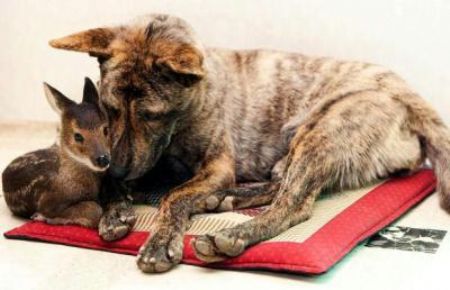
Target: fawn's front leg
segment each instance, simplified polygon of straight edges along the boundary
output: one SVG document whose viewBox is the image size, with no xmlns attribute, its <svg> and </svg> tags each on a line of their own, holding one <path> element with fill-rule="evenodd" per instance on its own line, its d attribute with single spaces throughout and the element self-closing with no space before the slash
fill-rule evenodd
<svg viewBox="0 0 450 290">
<path fill-rule="evenodd" d="M 207 211 L 207 198 L 211 192 L 234 184 L 235 175 L 234 168 L 234 160 L 228 152 L 223 151 L 214 156 L 210 156 L 201 168 L 193 178 L 170 192 L 166 199 L 163 200 L 151 231 L 151 235 L 141 248 L 137 263 L 139 268 L 144 272 L 165 272 L 181 261 L 183 252 L 183 236 L 189 225 L 189 219 L 192 214 L 199 213 Z"/>
</svg>

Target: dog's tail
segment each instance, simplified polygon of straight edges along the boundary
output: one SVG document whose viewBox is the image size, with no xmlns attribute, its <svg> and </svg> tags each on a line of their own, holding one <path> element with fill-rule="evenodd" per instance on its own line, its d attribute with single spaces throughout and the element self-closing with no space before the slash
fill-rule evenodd
<svg viewBox="0 0 450 290">
<path fill-rule="evenodd" d="M 434 109 L 433 109 L 422 99 L 416 95 L 410 95 L 403 100 L 409 113 L 411 128 L 419 137 L 422 143 L 426 155 L 431 162 L 435 171 L 437 177 L 438 185 L 437 189 L 440 194 L 441 200 L 441 206 L 450 213 L 450 131 Z"/>
</svg>

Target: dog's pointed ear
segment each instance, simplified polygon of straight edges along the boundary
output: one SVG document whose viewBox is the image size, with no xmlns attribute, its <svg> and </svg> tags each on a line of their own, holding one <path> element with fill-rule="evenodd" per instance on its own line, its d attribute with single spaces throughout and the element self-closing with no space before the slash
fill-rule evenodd
<svg viewBox="0 0 450 290">
<path fill-rule="evenodd" d="M 49 41 L 50 46 L 55 48 L 75 51 L 88 53 L 93 56 L 106 56 L 110 55 L 110 50 L 109 48 L 110 44 L 116 36 L 118 32 L 119 28 L 95 28 L 73 34 L 60 38 Z"/>
<path fill-rule="evenodd" d="M 172 78 L 176 81 L 184 85 L 191 85 L 196 82 L 200 80 L 204 77 L 205 73 L 203 65 L 203 56 L 201 52 L 197 49 L 191 46 L 187 45 L 188 46 L 183 46 L 176 49 L 172 52 L 165 56 L 160 57 L 155 61 L 155 65 L 165 74 Z"/>
<path fill-rule="evenodd" d="M 44 87 L 44 91 L 47 99 L 49 103 L 55 112 L 56 112 L 60 115 L 65 111 L 71 106 L 76 104 L 76 103 L 65 96 L 59 91 L 45 82 L 43 83 Z"/>
<path fill-rule="evenodd" d="M 99 98 L 98 92 L 95 85 L 90 78 L 86 77 L 85 78 L 85 79 L 83 91 L 83 97 L 82 102 L 85 103 L 89 103 L 98 106 Z"/>
</svg>

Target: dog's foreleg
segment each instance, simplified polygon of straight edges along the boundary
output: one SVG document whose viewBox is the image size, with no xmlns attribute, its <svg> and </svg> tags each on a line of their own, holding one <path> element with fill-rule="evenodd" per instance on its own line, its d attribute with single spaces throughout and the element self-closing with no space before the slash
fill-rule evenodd
<svg viewBox="0 0 450 290">
<path fill-rule="evenodd" d="M 145 272 L 163 272 L 168 270 L 181 261 L 183 250 L 183 236 L 189 225 L 190 214 L 203 212 L 207 210 L 205 201 L 203 202 L 211 192 L 234 185 L 235 180 L 234 161 L 230 154 L 224 150 L 207 159 L 203 166 L 191 180 L 174 189 L 161 203 L 158 213 L 152 228 L 150 237 L 141 248 L 137 263 L 139 268 Z"/>
</svg>

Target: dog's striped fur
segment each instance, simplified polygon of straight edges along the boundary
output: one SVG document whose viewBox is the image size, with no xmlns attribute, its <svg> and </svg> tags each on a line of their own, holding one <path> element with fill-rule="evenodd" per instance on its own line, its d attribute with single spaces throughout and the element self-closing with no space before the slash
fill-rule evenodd
<svg viewBox="0 0 450 290">
<path fill-rule="evenodd" d="M 148 171 L 162 154 L 178 157 L 196 173 L 191 180 L 174 189 L 162 203 L 152 236 L 142 248 L 137 264 L 145 272 L 164 272 L 181 261 L 183 236 L 191 214 L 211 210 L 227 210 L 243 206 L 252 206 L 273 201 L 268 210 L 251 221 L 209 236 L 198 237 L 193 243 L 198 256 L 208 262 L 218 261 L 241 253 L 248 246 L 272 237 L 309 217 L 314 201 L 319 193 L 330 188 L 336 189 L 360 186 L 399 171 L 415 171 L 428 156 L 435 167 L 438 177 L 443 206 L 450 210 L 450 133 L 438 115 L 396 74 L 378 65 L 306 56 L 301 54 L 262 50 L 237 51 L 221 49 L 203 48 L 187 23 L 178 18 L 165 15 L 151 15 L 126 26 L 89 30 L 52 41 L 53 47 L 86 52 L 99 58 L 101 73 L 101 99 L 109 113 L 114 134 L 113 165 L 118 176 L 128 180 L 136 178 Z M 232 189 L 236 182 L 265 181 L 259 189 Z"/>
</svg>

